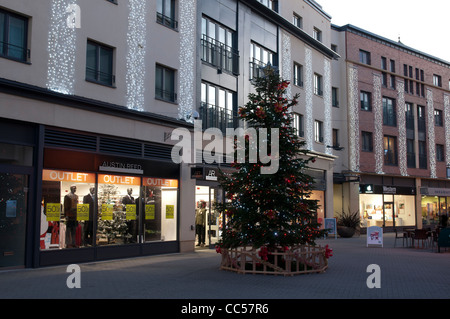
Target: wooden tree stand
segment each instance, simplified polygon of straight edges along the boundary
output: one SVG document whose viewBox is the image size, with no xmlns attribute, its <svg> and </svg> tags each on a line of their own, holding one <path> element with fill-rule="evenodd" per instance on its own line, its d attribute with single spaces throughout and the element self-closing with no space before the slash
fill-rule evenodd
<svg viewBox="0 0 450 319">
<path fill-rule="evenodd" d="M 301 246 L 291 247 L 286 250 L 279 248 L 274 251 L 270 251 L 266 254 L 259 249 L 251 247 L 241 247 L 230 249 L 221 248 L 222 259 L 220 269 L 245 274 L 263 274 L 291 276 L 300 274 L 313 273 L 322 273 L 328 268 L 328 260 L 325 255 L 325 248 L 318 246 L 311 246 Z"/>
</svg>

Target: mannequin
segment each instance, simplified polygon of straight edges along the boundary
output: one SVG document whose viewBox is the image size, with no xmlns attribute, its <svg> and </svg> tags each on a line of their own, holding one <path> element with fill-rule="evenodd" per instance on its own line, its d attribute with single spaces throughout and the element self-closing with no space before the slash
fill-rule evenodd
<svg viewBox="0 0 450 319">
<path fill-rule="evenodd" d="M 85 221 L 84 238 L 84 243 L 87 245 L 92 245 L 93 231 L 93 220 L 94 214 L 95 200 L 96 202 L 95 195 L 95 187 L 90 187 L 90 191 L 89 194 L 85 195 L 83 198 L 83 204 L 89 204 L 89 220 Z"/>
<path fill-rule="evenodd" d="M 129 240 L 130 243 L 135 243 L 137 238 L 137 229 L 136 220 L 128 220 L 127 222 L 128 228 L 129 233 L 131 234 L 131 238 Z M 122 202 L 123 206 L 124 204 L 123 210 L 126 211 L 126 206 L 129 205 L 136 204 L 134 197 L 132 196 L 132 192 L 133 192 L 132 188 L 128 188 L 127 191 L 127 195 L 123 197 Z M 136 215 L 136 219 L 138 218 L 138 215 L 137 217 Z M 136 214 L 137 215 L 137 211 Z"/>
<path fill-rule="evenodd" d="M 76 247 L 75 241 L 76 233 L 77 221 L 76 219 L 77 213 L 78 195 L 75 194 L 77 189 L 75 185 L 70 186 L 70 193 L 64 197 L 64 213 L 66 220 L 66 244 L 67 248 L 71 248 Z"/>
<path fill-rule="evenodd" d="M 197 246 L 199 246 L 204 247 L 205 243 L 205 232 L 206 212 L 206 204 L 207 203 L 202 200 L 199 204 L 199 208 L 197 208 L 196 213 L 195 219 L 196 227 L 196 232 L 198 236 L 198 242 Z"/>
</svg>

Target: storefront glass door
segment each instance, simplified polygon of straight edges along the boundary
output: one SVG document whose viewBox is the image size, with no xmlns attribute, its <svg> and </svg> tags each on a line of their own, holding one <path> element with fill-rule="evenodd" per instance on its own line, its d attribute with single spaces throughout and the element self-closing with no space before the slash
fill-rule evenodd
<svg viewBox="0 0 450 319">
<path fill-rule="evenodd" d="M 196 244 L 196 248 L 203 247 L 211 248 L 216 244 L 220 237 L 220 233 L 222 222 L 222 216 L 215 208 L 215 204 L 222 201 L 221 189 L 207 186 L 196 186 L 196 207 L 195 218 Z"/>
<path fill-rule="evenodd" d="M 28 206 L 28 186 L 29 176 L 16 174 L 0 173 L 0 267 L 20 267 L 25 265 L 25 249 L 27 212 Z"/>
<path fill-rule="evenodd" d="M 393 202 L 384 202 L 384 226 L 387 227 L 392 227 L 394 226 L 395 218 L 395 207 Z"/>
</svg>

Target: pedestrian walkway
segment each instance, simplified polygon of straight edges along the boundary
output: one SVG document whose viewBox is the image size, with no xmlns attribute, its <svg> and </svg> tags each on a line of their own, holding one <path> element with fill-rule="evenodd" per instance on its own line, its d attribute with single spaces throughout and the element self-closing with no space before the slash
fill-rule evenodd
<svg viewBox="0 0 450 319">
<path fill-rule="evenodd" d="M 68 289 L 66 282 L 71 273 L 66 272 L 68 266 L 60 266 L 45 268 L 0 271 L 0 299 L 186 299 L 353 299 L 450 299 L 450 249 L 438 253 L 428 248 L 422 249 L 402 247 L 401 239 L 394 248 L 394 234 L 385 234 L 384 247 L 366 247 L 366 237 L 320 239 L 317 244 L 326 245 L 333 249 L 333 255 L 329 260 L 329 267 L 325 273 L 302 275 L 291 277 L 264 275 L 245 275 L 219 270 L 221 257 L 213 250 L 200 250 L 195 252 L 145 257 L 81 264 L 80 288 Z M 367 271 L 367 266 L 375 264 L 380 267 L 380 288 L 368 288 L 367 279 L 372 273 Z"/>
</svg>

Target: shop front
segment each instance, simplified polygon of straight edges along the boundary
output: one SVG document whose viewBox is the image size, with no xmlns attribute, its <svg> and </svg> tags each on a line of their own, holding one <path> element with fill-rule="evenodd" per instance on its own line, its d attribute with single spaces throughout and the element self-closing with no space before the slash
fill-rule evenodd
<svg viewBox="0 0 450 319">
<path fill-rule="evenodd" d="M 435 226 L 440 225 L 448 218 L 450 205 L 450 189 L 446 188 L 424 187 L 420 187 L 421 197 L 421 207 L 422 225 L 434 227 Z"/>
<path fill-rule="evenodd" d="M 40 219 L 40 243 L 39 266 L 67 263 L 80 262 L 175 252 L 179 251 L 178 235 L 179 177 L 179 166 L 173 163 L 140 158 L 122 157 L 69 150 L 45 148 L 42 175 L 42 185 Z"/>
<path fill-rule="evenodd" d="M 359 209 L 362 227 L 365 228 L 373 226 L 383 227 L 389 230 L 395 227 L 416 226 L 416 206 L 415 201 L 416 199 L 414 187 L 384 185 L 364 184 L 360 184 L 359 205 Z"/>
</svg>

